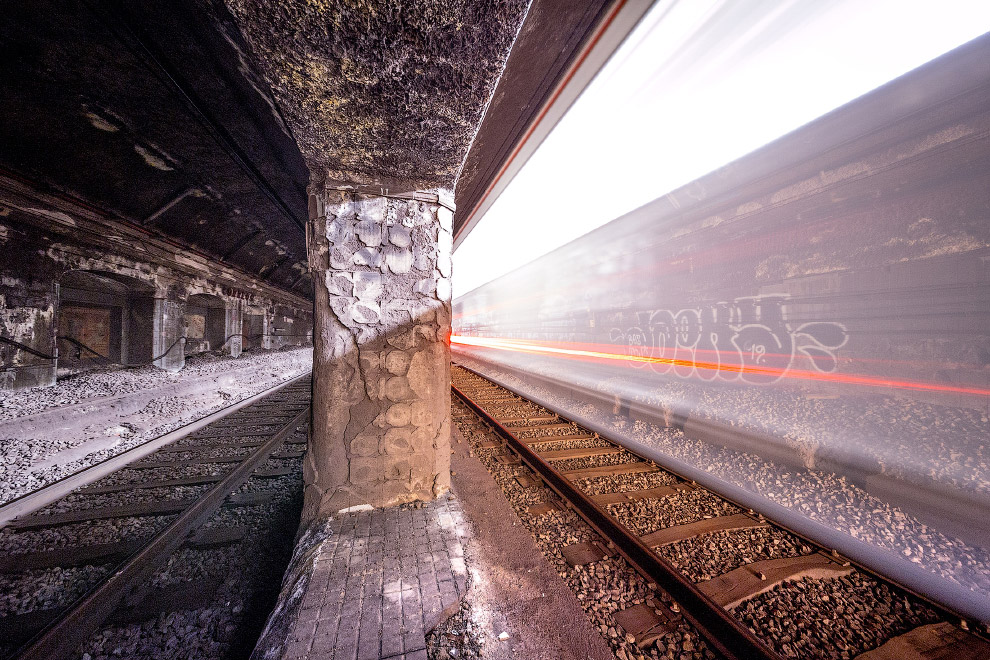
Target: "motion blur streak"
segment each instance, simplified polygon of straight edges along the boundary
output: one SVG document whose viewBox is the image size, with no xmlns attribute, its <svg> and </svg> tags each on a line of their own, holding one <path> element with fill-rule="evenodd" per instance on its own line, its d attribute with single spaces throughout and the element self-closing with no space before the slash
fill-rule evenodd
<svg viewBox="0 0 990 660">
<path fill-rule="evenodd" d="M 990 600 L 990 106 L 990 35 L 986 35 L 763 147 L 453 300 L 452 358 L 548 401 L 566 401 L 567 414 L 584 418 L 627 444 L 642 443 L 852 538 L 870 543 L 886 554 L 884 562 L 908 562 L 947 587 Z M 588 185 L 578 201 L 611 199 L 621 208 L 625 189 Z M 563 204 L 559 215 L 531 214 L 528 225 L 566 226 L 573 219 Z M 656 150 L 646 155 L 667 167 L 680 156 Z M 529 245 L 539 233 L 524 231 L 512 235 L 514 242 Z M 585 164 L 596 175 L 612 167 L 608 161 Z M 669 125 L 643 124 L 640 131 L 669 130 Z M 699 137 L 696 150 L 705 151 L 713 137 Z M 781 96 L 789 92 L 788 80 L 780 80 Z M 548 184 L 547 200 L 561 196 Z"/>
<path fill-rule="evenodd" d="M 546 355 L 563 355 L 583 358 L 672 365 L 731 373 L 749 372 L 768 376 L 822 381 L 845 384 L 938 392 L 947 392 L 990 397 L 990 389 L 959 387 L 929 383 L 887 379 L 859 375 L 819 373 L 807 370 L 784 369 L 733 364 L 724 364 L 638 355 L 631 353 L 613 353 L 569 348 L 521 340 L 452 336 L 451 343 Z"/>
</svg>

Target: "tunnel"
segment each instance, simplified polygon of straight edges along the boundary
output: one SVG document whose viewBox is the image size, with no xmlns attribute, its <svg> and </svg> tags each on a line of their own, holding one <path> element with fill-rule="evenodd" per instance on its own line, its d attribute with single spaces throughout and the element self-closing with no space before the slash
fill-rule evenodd
<svg viewBox="0 0 990 660">
<path fill-rule="evenodd" d="M 184 315 L 184 322 L 186 334 L 185 351 L 187 355 L 218 350 L 224 346 L 227 340 L 225 333 L 226 325 L 226 304 L 219 296 L 207 294 L 193 294 L 187 298 Z"/>
<path fill-rule="evenodd" d="M 35 1 L 7 6 L 0 26 L 0 660 L 183 658 L 189 660 L 901 660 L 990 658 L 990 7 L 984 3 L 600 0 L 361 0 L 181 0 L 153 3 Z"/>
<path fill-rule="evenodd" d="M 108 272 L 78 270 L 65 273 L 58 281 L 58 316 L 57 333 L 61 358 L 59 368 L 69 371 L 79 371 L 89 367 L 144 362 L 150 360 L 152 345 L 153 287 L 135 278 Z"/>
</svg>

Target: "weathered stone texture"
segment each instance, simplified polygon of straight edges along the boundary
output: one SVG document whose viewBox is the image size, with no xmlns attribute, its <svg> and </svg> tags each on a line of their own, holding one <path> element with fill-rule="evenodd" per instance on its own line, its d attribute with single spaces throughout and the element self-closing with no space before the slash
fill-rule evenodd
<svg viewBox="0 0 990 660">
<path fill-rule="evenodd" d="M 241 301 L 237 300 L 233 301 L 228 301 L 225 308 L 225 317 L 224 322 L 226 343 L 223 348 L 224 352 L 234 357 L 238 357 L 242 351 L 243 339 L 242 335 L 243 323 L 243 310 Z"/>
<path fill-rule="evenodd" d="M 172 298 L 158 298 L 154 299 L 153 334 L 153 344 L 152 353 L 158 358 L 154 362 L 155 366 L 175 373 L 183 368 L 185 360 L 183 318 L 186 304 L 175 293 Z"/>
<path fill-rule="evenodd" d="M 450 306 L 449 287 L 438 286 L 450 268 L 450 238 L 449 211 L 438 204 L 365 195 L 328 188 L 322 180 L 311 185 L 309 255 L 316 287 L 316 334 L 314 340 L 314 409 L 313 440 L 306 461 L 306 515 L 330 514 L 347 507 L 363 504 L 382 506 L 435 497 L 449 489 L 449 357 Z"/>
<path fill-rule="evenodd" d="M 528 0 L 502 0 L 498 2 L 466 2 L 462 0 L 409 0 L 400 3 L 377 0 L 305 2 L 301 0 L 266 2 L 258 0 L 224 0 L 258 60 L 312 174 L 331 171 L 336 178 L 356 184 L 371 184 L 403 189 L 452 187 L 495 87 L 512 44 L 530 4 Z M 378 247 L 374 236 L 368 247 Z"/>
</svg>

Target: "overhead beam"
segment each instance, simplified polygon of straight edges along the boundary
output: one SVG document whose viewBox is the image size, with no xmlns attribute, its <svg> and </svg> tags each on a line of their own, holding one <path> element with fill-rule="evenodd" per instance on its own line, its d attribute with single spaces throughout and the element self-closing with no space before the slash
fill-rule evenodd
<svg viewBox="0 0 990 660">
<path fill-rule="evenodd" d="M 221 257 L 221 261 L 227 261 L 254 239 L 264 232 L 260 229 L 256 229 L 236 241 L 233 246 L 224 253 Z"/>
<path fill-rule="evenodd" d="M 308 271 L 303 271 L 292 283 L 289 288 L 290 291 L 295 289 L 296 286 L 305 279 L 309 275 Z"/>
<path fill-rule="evenodd" d="M 263 281 L 268 281 L 273 274 L 287 262 L 289 261 L 290 257 L 289 255 L 284 255 L 274 263 L 264 267 L 259 273 L 258 277 Z"/>
<path fill-rule="evenodd" d="M 197 188 L 188 188 L 182 192 L 146 218 L 142 223 L 144 225 L 149 225 L 154 223 L 163 215 L 177 204 L 187 197 L 193 195 L 203 195 L 202 191 Z"/>
<path fill-rule="evenodd" d="M 189 111 L 251 180 L 262 193 L 271 201 L 278 211 L 304 232 L 304 221 L 298 218 L 230 134 L 207 109 L 190 86 L 148 36 L 145 30 L 128 19 L 121 3 L 111 2 L 112 12 L 101 11 L 87 1 L 86 7 L 119 38 L 122 43 L 146 64 L 173 92 L 183 103 Z"/>
</svg>

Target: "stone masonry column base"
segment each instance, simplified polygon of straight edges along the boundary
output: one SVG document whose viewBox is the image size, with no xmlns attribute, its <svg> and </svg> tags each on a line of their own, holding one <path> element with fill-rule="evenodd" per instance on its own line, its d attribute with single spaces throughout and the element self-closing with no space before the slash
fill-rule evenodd
<svg viewBox="0 0 990 660">
<path fill-rule="evenodd" d="M 310 187 L 310 220 L 307 233 L 310 266 L 315 286 L 314 371 L 314 410 L 310 448 L 305 464 L 304 520 L 364 504 L 378 507 L 434 498 L 449 490 L 450 431 L 449 406 L 450 263 L 452 210 L 444 201 L 451 196 L 444 191 L 425 191 L 390 197 L 333 188 L 325 181 L 314 181 Z"/>
</svg>

